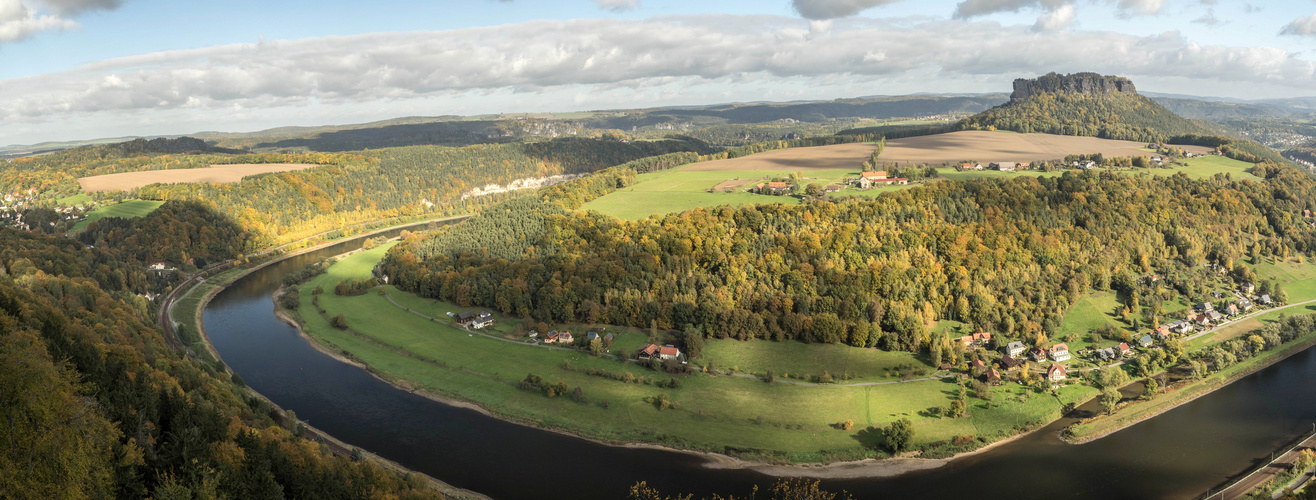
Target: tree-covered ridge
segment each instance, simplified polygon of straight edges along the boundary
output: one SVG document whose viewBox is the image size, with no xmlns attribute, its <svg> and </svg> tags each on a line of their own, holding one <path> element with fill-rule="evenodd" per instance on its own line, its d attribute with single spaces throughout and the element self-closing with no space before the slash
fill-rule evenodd
<svg viewBox="0 0 1316 500">
<path fill-rule="evenodd" d="M 92 221 L 76 238 L 83 243 L 106 249 L 116 255 L 118 261 L 146 265 L 160 261 L 180 266 L 190 263 L 201 269 L 210 263 L 236 258 L 244 251 L 248 238 L 248 232 L 205 203 L 197 201 L 171 201 L 144 217 L 128 219 L 113 217 Z"/>
<path fill-rule="evenodd" d="M 700 141 L 687 138 L 631 142 L 582 139 L 563 139 L 536 143 L 480 145 L 457 148 L 434 146 L 416 146 L 331 155 L 341 161 L 324 168 L 252 176 L 232 184 L 182 184 L 149 186 L 139 190 L 140 197 L 165 200 L 205 200 L 253 234 L 248 249 L 294 240 L 357 223 L 402 216 L 463 214 L 490 203 L 506 200 L 515 194 L 496 194 L 462 199 L 462 194 L 488 184 L 506 184 L 518 179 L 564 174 L 587 173 L 641 158 L 675 152 L 710 153 L 710 149 Z"/>
<path fill-rule="evenodd" d="M 1044 92 L 1033 93 L 1026 99 L 1009 102 L 964 120 L 960 124 L 962 129 L 977 130 L 1007 130 L 1026 133 L 1090 136 L 1111 139 L 1147 142 L 1168 142 L 1171 137 L 1188 134 L 1205 134 L 1210 132 L 1199 125 L 1176 115 L 1155 102 L 1137 94 L 1107 93 Z"/>
<path fill-rule="evenodd" d="M 1316 234 L 1300 217 L 1316 194 L 1313 181 L 1288 167 L 1274 166 L 1275 175 L 1263 183 L 1218 177 L 1195 181 L 1181 174 L 1165 178 L 1134 177 L 1110 173 L 1070 172 L 1061 177 L 935 183 L 878 197 L 788 206 L 718 207 L 628 223 L 591 212 L 520 211 L 521 225 L 544 223 L 542 237 L 498 251 L 451 252 L 441 237 L 412 239 L 390 251 L 384 268 L 398 286 L 425 296 L 498 309 L 506 313 L 551 322 L 582 321 L 681 329 L 693 327 L 711 336 L 785 338 L 913 350 L 923 345 L 933 320 L 948 319 L 975 324 L 1012 338 L 1034 339 L 1038 333 L 1055 336 L 1068 306 L 1089 289 L 1134 292 L 1135 277 L 1154 270 L 1167 278 L 1142 300 L 1148 324 L 1159 320 L 1165 304 L 1178 297 L 1199 298 L 1201 264 L 1210 261 L 1233 269 L 1237 258 L 1252 251 L 1285 255 L 1316 249 Z"/>
<path fill-rule="evenodd" d="M 246 395 L 240 380 L 221 365 L 207 365 L 170 350 L 147 309 L 102 289 L 100 284 L 83 276 L 98 276 L 100 265 L 88 259 L 95 254 L 48 236 L 16 235 L 14 230 L 2 229 L 7 264 L 0 283 L 0 437 L 0 498 L 430 498 L 438 496 L 420 482 L 409 482 L 374 465 L 332 456 L 320 445 L 295 437 L 301 432 L 295 420 L 283 419 L 263 400 Z"/>
</svg>

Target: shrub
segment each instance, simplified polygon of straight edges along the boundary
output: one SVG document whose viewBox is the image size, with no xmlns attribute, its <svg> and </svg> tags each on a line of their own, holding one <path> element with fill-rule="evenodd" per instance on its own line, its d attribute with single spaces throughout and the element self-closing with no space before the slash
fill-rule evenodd
<svg viewBox="0 0 1316 500">
<path fill-rule="evenodd" d="M 342 329 L 347 329 L 348 326 L 344 314 L 340 314 L 331 319 L 331 325 L 337 328 Z"/>
</svg>

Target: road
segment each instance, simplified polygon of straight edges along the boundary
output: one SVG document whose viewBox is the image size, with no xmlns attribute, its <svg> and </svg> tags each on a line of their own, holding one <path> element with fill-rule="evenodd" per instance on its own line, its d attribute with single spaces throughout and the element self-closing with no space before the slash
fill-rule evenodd
<svg viewBox="0 0 1316 500">
<path fill-rule="evenodd" d="M 1292 448 L 1287 452 L 1280 455 L 1269 463 L 1222 490 L 1211 494 L 1205 498 L 1211 500 L 1233 500 L 1246 497 L 1254 489 L 1263 485 L 1275 477 L 1289 470 L 1302 450 L 1316 448 L 1316 432 Z"/>
</svg>

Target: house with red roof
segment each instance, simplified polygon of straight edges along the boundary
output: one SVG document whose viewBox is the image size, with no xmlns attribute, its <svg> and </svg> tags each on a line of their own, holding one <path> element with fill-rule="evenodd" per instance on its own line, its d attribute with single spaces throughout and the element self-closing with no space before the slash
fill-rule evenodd
<svg viewBox="0 0 1316 500">
<path fill-rule="evenodd" d="M 1057 382 L 1067 378 L 1067 369 L 1062 365 L 1055 364 L 1050 367 L 1047 372 L 1047 379 L 1053 382 Z"/>
</svg>

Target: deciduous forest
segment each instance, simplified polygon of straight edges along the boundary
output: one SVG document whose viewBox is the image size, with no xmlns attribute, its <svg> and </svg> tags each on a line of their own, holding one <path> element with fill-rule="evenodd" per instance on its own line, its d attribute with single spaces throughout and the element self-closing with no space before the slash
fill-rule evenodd
<svg viewBox="0 0 1316 500">
<path fill-rule="evenodd" d="M 489 209 L 467 222 L 429 237 L 414 236 L 389 252 L 384 268 L 398 286 L 426 296 L 553 323 L 578 321 L 697 331 L 718 338 L 788 338 L 905 350 L 919 350 L 928 337 L 928 326 L 941 318 L 963 322 L 1032 342 L 1038 335 L 1054 336 L 1069 305 L 1088 290 L 1117 290 L 1145 324 L 1156 324 L 1175 298 L 1197 299 L 1204 291 L 1197 276 L 1205 263 L 1215 263 L 1246 276 L 1240 257 L 1255 252 L 1285 256 L 1316 249 L 1316 234 L 1300 215 L 1316 198 L 1313 179 L 1288 167 L 1273 165 L 1266 182 L 1236 181 L 1222 175 L 1197 181 L 1180 174 L 1168 177 L 1135 177 L 1110 173 L 1070 172 L 1061 177 L 935 183 L 870 199 L 819 201 L 799 206 L 774 204 L 739 208 L 721 207 L 628 222 L 589 212 L 564 212 L 561 205 L 527 198 Z M 1138 287 L 1139 277 L 1152 272 L 1166 276 L 1154 288 Z M 618 178 L 600 175 L 598 186 L 614 185 Z M 588 189 L 593 184 L 582 179 L 575 185 Z"/>
</svg>

